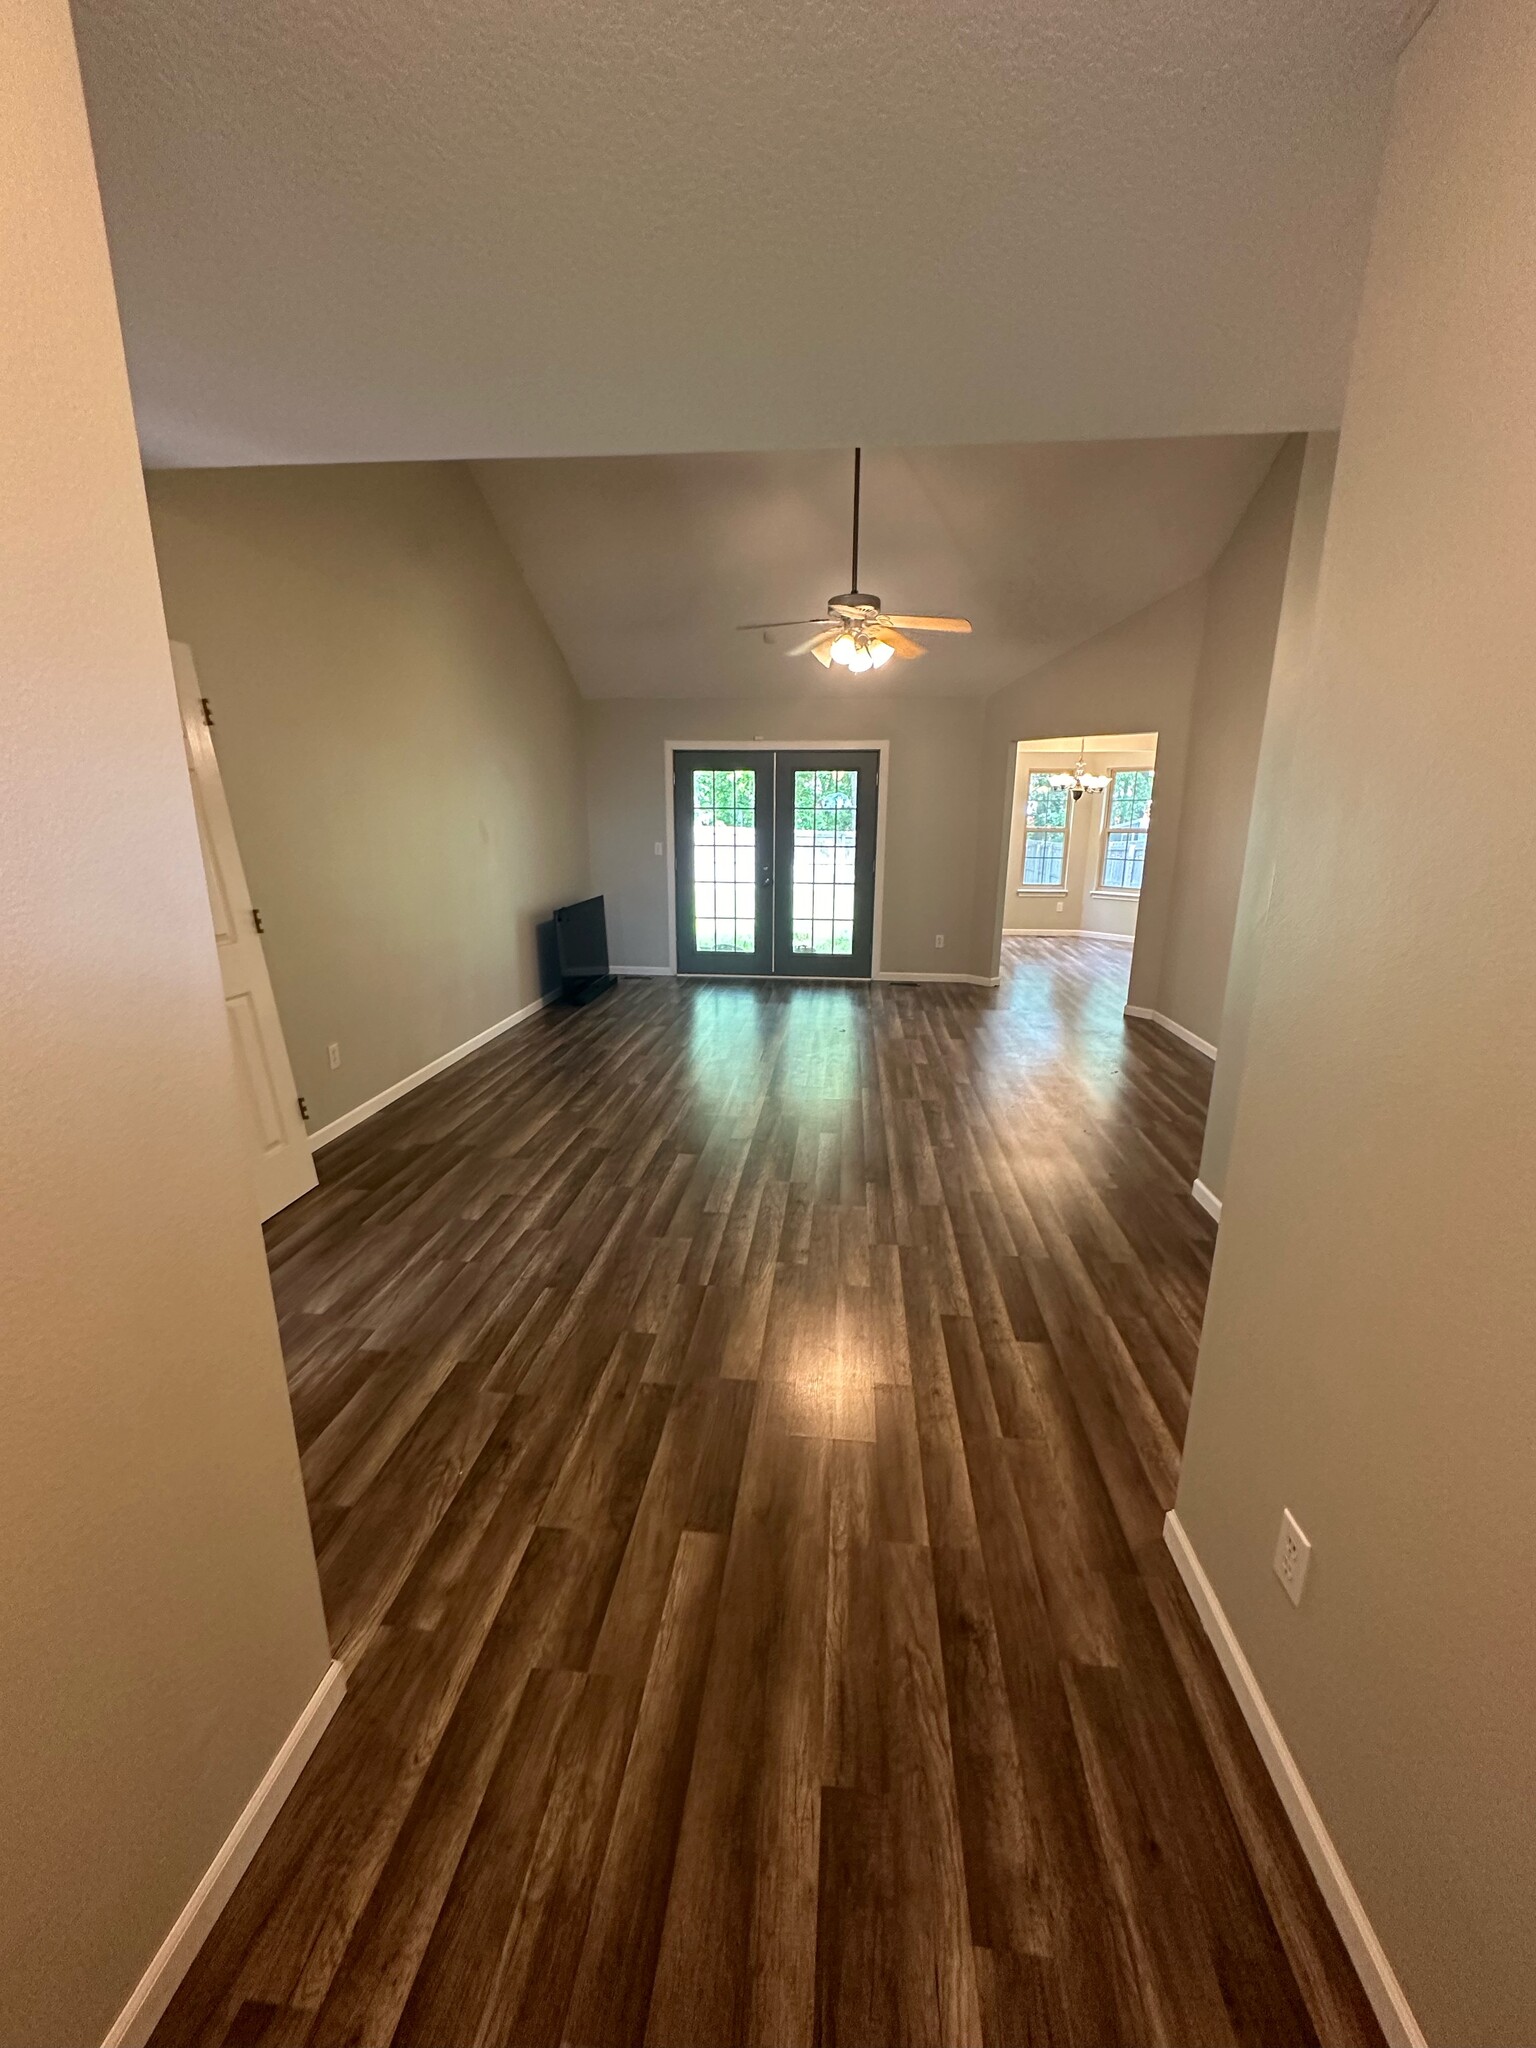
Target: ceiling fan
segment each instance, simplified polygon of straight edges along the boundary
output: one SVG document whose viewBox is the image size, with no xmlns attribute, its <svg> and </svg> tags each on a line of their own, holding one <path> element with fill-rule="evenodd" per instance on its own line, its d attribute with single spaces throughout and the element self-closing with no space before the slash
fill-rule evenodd
<svg viewBox="0 0 1536 2048">
<path fill-rule="evenodd" d="M 914 659 L 929 651 L 909 636 L 914 633 L 971 633 L 971 621 L 960 617 L 884 614 L 880 598 L 858 589 L 858 557 L 862 450 L 854 449 L 852 557 L 851 589 L 827 600 L 826 615 L 817 619 L 757 623 L 736 629 L 766 632 L 792 626 L 812 626 L 818 629 L 810 638 L 784 651 L 792 657 L 809 652 L 826 668 L 835 663 L 856 674 L 881 668 L 894 657 Z"/>
</svg>

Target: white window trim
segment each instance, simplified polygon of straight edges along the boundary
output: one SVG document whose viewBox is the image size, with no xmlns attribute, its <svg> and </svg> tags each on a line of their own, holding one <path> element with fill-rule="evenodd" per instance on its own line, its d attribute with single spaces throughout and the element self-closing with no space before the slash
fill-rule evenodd
<svg viewBox="0 0 1536 2048">
<path fill-rule="evenodd" d="M 1112 768 L 1109 786 L 1103 793 L 1101 823 L 1096 858 L 1095 881 L 1089 896 L 1124 901 L 1137 901 L 1144 885 L 1132 887 L 1118 887 L 1105 884 L 1103 878 L 1110 832 L 1115 778 L 1119 775 L 1149 772 L 1153 775 L 1153 802 L 1155 802 L 1155 765 L 1140 764 Z M 1146 844 L 1150 838 L 1150 812 L 1148 824 L 1143 833 L 1144 841 L 1143 866 L 1144 872 Z M 1119 827 L 1114 829 L 1122 832 L 1141 828 Z"/>
<path fill-rule="evenodd" d="M 1069 876 L 1073 816 L 1076 806 L 1068 801 L 1065 826 L 1060 829 L 1063 845 L 1062 878 L 1059 883 L 1027 883 L 1022 878 L 1027 856 L 1030 827 L 1028 822 L 1029 786 L 1035 776 L 1048 777 L 1057 770 L 1032 768 L 1027 771 L 1021 819 L 1019 880 L 1016 885 L 1016 894 L 1028 896 L 1065 896 L 1069 891 Z M 1039 827 L 1035 831 L 1053 833 L 1059 828 Z"/>
</svg>

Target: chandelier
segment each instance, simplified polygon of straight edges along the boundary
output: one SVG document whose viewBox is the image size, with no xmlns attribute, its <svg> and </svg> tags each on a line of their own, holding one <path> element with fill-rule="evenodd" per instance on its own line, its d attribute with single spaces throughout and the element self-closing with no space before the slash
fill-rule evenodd
<svg viewBox="0 0 1536 2048">
<path fill-rule="evenodd" d="M 1085 792 L 1100 793 L 1108 787 L 1110 779 L 1108 775 L 1092 773 L 1087 770 L 1085 758 L 1085 735 L 1079 741 L 1079 755 L 1072 771 L 1053 773 L 1047 778 L 1049 787 L 1067 790 L 1073 802 L 1077 802 Z"/>
</svg>

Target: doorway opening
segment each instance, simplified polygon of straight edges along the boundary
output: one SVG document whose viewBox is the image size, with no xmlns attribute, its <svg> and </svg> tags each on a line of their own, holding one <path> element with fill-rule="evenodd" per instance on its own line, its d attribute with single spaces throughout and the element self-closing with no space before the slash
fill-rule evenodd
<svg viewBox="0 0 1536 2048">
<path fill-rule="evenodd" d="M 673 923 L 674 966 L 680 974 L 808 979 L 868 980 L 878 969 L 882 744 L 821 746 L 757 743 L 692 748 L 668 743 L 672 787 Z"/>
<path fill-rule="evenodd" d="M 1008 850 L 1001 916 L 1001 940 L 1005 953 L 1025 952 L 1030 941 L 1057 938 L 1100 940 L 1127 948 L 1128 960 L 1135 942 L 1156 781 L 1158 734 L 1145 732 L 1060 736 L 1018 741 L 1009 793 Z"/>
</svg>

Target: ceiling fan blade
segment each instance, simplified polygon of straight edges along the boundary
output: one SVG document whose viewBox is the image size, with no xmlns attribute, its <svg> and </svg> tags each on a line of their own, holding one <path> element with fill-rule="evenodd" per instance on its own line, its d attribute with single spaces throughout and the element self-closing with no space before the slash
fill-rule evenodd
<svg viewBox="0 0 1536 2048">
<path fill-rule="evenodd" d="M 881 628 L 880 635 L 892 648 L 895 655 L 901 659 L 921 658 L 927 651 L 924 647 L 893 627 L 888 623 Z"/>
<path fill-rule="evenodd" d="M 837 630 L 819 632 L 797 646 L 784 650 L 785 654 L 790 657 L 810 652 L 820 653 L 823 646 L 829 647 L 835 639 L 839 637 L 841 630 L 840 625 Z"/>
<path fill-rule="evenodd" d="M 970 621 L 961 617 L 909 615 L 886 615 L 886 623 L 897 628 L 912 631 L 945 632 L 969 634 L 973 629 Z"/>
<path fill-rule="evenodd" d="M 736 630 L 749 631 L 766 631 L 798 626 L 816 625 L 825 627 L 837 623 L 829 617 L 812 619 L 801 619 L 789 621 L 760 622 L 738 625 Z"/>
<path fill-rule="evenodd" d="M 830 645 L 835 635 L 825 635 L 810 644 L 808 649 L 822 666 L 829 669 L 831 665 Z"/>
</svg>

